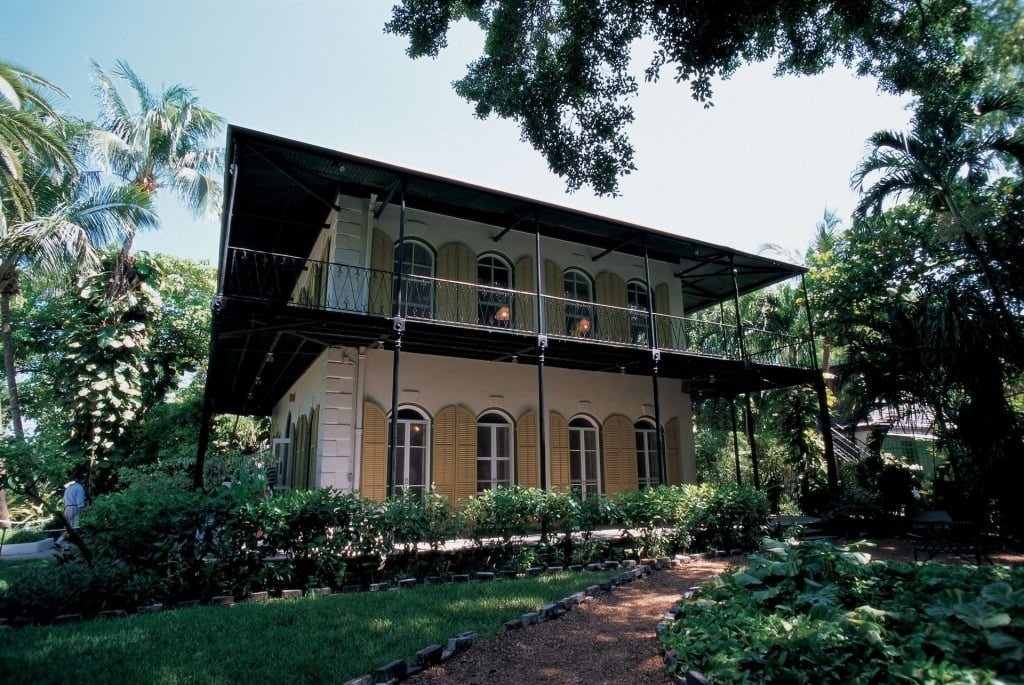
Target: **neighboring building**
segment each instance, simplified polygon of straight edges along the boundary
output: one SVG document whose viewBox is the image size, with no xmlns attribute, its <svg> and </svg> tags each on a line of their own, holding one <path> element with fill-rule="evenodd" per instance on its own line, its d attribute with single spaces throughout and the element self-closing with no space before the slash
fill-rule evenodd
<svg viewBox="0 0 1024 685">
<path fill-rule="evenodd" d="M 690 399 L 700 394 L 728 396 L 763 388 L 822 383 L 809 336 L 794 338 L 735 325 L 736 297 L 803 273 L 801 268 L 722 247 L 232 126 L 228 132 L 226 196 L 200 459 L 205 451 L 210 417 L 218 413 L 271 416 L 278 469 L 276 488 L 334 487 L 374 498 L 432 487 L 456 500 L 505 484 L 577 489 L 584 496 L 695 480 Z M 713 306 L 723 321 L 703 323 L 688 315 Z"/>
<path fill-rule="evenodd" d="M 937 453 L 938 438 L 934 432 L 935 421 L 934 414 L 930 409 L 919 404 L 910 404 L 898 406 L 889 406 L 871 411 L 866 418 L 857 423 L 853 431 L 855 442 L 864 446 L 865 452 L 870 452 L 872 444 L 880 440 L 877 447 L 880 452 L 892 454 L 908 464 L 919 466 L 923 480 L 934 481 L 938 467 L 945 461 Z"/>
</svg>

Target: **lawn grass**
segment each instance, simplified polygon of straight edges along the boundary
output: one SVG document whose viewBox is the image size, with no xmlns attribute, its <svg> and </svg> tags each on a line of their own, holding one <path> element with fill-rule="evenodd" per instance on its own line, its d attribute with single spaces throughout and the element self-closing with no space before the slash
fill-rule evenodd
<svg viewBox="0 0 1024 685">
<path fill-rule="evenodd" d="M 240 603 L 229 607 L 196 607 L 116 619 L 100 619 L 71 625 L 33 626 L 0 632 L 0 682 L 9 685 L 68 681 L 81 685 L 133 682 L 174 685 L 189 683 L 341 683 L 402 657 L 412 662 L 415 652 L 431 644 L 441 644 L 459 632 L 476 631 L 482 639 L 496 634 L 504 622 L 609 578 L 611 573 L 566 573 L 513 580 L 428 586 L 398 591 L 332 595 L 324 597 Z"/>
</svg>

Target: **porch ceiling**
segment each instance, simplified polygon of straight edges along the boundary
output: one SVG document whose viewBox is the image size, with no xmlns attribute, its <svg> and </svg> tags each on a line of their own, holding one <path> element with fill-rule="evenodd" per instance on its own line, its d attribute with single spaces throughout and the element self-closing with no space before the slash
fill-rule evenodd
<svg viewBox="0 0 1024 685">
<path fill-rule="evenodd" d="M 673 264 L 681 284 L 686 310 L 691 313 L 734 297 L 733 269 L 740 295 L 803 273 L 802 267 L 696 240 L 547 203 L 236 127 L 228 128 L 228 169 L 237 164 L 238 180 L 227 201 L 221 247 L 222 265 L 226 246 L 301 257 L 308 256 L 340 191 L 364 199 L 375 193 L 381 210 L 387 203 L 399 201 L 403 181 L 407 207 L 454 216 L 495 227 L 531 233 L 538 229 L 543 237 L 568 241 L 587 247 L 595 261 L 612 251 L 643 258 L 645 246 L 650 259 Z M 232 187 L 230 175 L 225 186 Z"/>
<path fill-rule="evenodd" d="M 220 284 L 215 304 L 207 396 L 212 412 L 265 415 L 325 348 L 332 345 L 391 347 L 391 322 L 387 319 L 285 307 L 283 303 L 239 301 L 224 296 L 223 284 L 231 281 L 229 247 L 307 258 L 340 192 L 358 197 L 378 196 L 378 209 L 398 200 L 404 182 L 406 206 L 504 228 L 574 242 L 587 248 L 596 262 L 609 250 L 644 257 L 673 264 L 679 278 L 688 314 L 733 297 L 737 286 L 741 295 L 803 273 L 800 267 L 655 230 L 232 126 L 228 131 L 226 167 L 237 171 L 226 176 L 227 193 L 220 249 Z M 443 326 L 409 321 L 403 341 L 403 351 L 460 356 L 532 365 L 538 361 L 534 337 L 483 330 L 450 330 Z M 745 365 L 734 361 L 663 353 L 659 369 L 662 376 L 677 379 L 695 394 L 732 394 L 750 389 L 800 383 L 807 371 Z M 649 350 L 552 339 L 546 355 L 547 365 L 648 375 L 652 371 Z M 299 273 L 280 273 L 278 279 L 297 279 Z"/>
</svg>

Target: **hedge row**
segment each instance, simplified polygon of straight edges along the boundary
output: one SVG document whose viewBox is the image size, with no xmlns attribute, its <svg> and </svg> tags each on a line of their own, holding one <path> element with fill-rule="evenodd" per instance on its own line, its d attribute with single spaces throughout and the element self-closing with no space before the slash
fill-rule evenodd
<svg viewBox="0 0 1024 685">
<path fill-rule="evenodd" d="M 98 498 L 83 518 L 81 532 L 95 559 L 90 571 L 71 563 L 54 569 L 59 577 L 8 589 L 0 598 L 0 615 L 17 614 L 30 602 L 34 614 L 62 613 L 65 605 L 80 613 L 84 602 L 97 611 L 226 594 L 243 597 L 255 591 L 361 585 L 401 578 L 437 576 L 487 569 L 521 571 L 532 566 L 580 564 L 613 558 L 662 556 L 674 552 L 755 547 L 765 529 L 768 510 L 766 498 L 752 489 L 703 485 L 664 486 L 582 501 L 570 493 L 516 487 L 493 490 L 453 508 L 441 495 L 396 497 L 383 503 L 328 489 L 290 492 L 265 499 L 256 483 L 242 483 L 205 493 L 173 491 L 149 492 L 134 490 Z"/>
</svg>

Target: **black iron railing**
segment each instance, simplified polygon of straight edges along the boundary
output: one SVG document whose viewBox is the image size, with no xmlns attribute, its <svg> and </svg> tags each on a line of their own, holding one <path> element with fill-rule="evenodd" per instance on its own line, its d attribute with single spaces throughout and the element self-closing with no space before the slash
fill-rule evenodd
<svg viewBox="0 0 1024 685">
<path fill-rule="evenodd" d="M 513 290 L 507 288 L 408 274 L 402 275 L 402 293 L 395 293 L 396 281 L 393 272 L 234 248 L 230 250 L 225 296 L 275 302 L 290 306 L 391 318 L 395 311 L 404 318 L 466 328 L 479 328 L 533 335 L 541 331 L 554 338 L 583 340 L 642 349 L 651 347 L 651 323 L 647 310 L 607 305 Z M 728 359 L 748 358 L 756 363 L 803 368 L 814 368 L 813 349 L 808 339 L 744 326 L 742 347 L 736 325 L 657 313 L 652 317 L 658 349 Z"/>
</svg>

